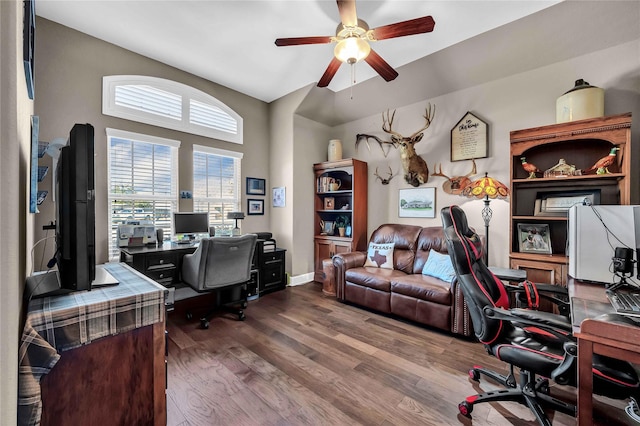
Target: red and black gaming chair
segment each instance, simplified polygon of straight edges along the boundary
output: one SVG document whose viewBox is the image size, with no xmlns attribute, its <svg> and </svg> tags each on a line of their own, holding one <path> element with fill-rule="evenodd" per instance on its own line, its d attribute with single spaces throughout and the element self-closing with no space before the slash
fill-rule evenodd
<svg viewBox="0 0 640 426">
<path fill-rule="evenodd" d="M 481 238 L 468 226 L 465 213 L 458 205 L 442 208 L 441 214 L 448 250 L 466 301 L 477 339 L 484 344 L 487 352 L 510 365 L 510 374 L 505 376 L 475 365 L 469 372 L 471 378 L 477 382 L 482 374 L 500 383 L 508 389 L 470 396 L 459 404 L 460 414 L 470 417 L 474 404 L 497 401 L 516 401 L 530 408 L 541 425 L 552 425 L 544 411 L 545 408 L 559 411 L 576 416 L 576 407 L 549 395 L 549 378 L 559 384 L 576 386 L 577 376 L 577 342 L 573 335 L 570 321 L 562 315 L 520 308 L 510 309 L 507 289 L 529 295 L 538 294 L 555 286 L 546 285 L 528 286 L 506 286 L 492 274 L 483 262 Z M 637 398 L 639 391 L 638 377 L 632 366 L 625 362 L 598 355 L 593 356 L 594 392 L 615 399 Z M 520 368 L 520 380 L 518 384 L 513 373 L 514 367 Z"/>
</svg>

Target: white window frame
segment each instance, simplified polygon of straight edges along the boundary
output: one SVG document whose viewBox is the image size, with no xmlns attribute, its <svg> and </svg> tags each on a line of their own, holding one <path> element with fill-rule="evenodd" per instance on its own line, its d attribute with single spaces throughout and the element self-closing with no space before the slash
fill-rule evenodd
<svg viewBox="0 0 640 426">
<path fill-rule="evenodd" d="M 222 149 L 206 146 L 193 144 L 192 158 L 194 186 L 193 198 L 194 204 L 194 211 L 197 211 L 196 205 L 198 202 L 209 203 L 216 203 L 225 199 L 205 198 L 199 198 L 195 191 L 195 169 L 194 158 L 195 153 L 201 153 L 234 158 L 234 159 L 238 161 L 236 179 L 236 187 L 235 191 L 236 195 L 233 202 L 237 203 L 237 210 L 242 212 L 242 173 L 241 173 L 243 153 L 239 152 Z M 214 218 L 210 217 L 210 226 L 215 226 L 217 234 L 222 228 L 230 232 L 235 224 L 235 220 L 224 217 L 222 219 L 222 225 L 213 222 Z"/>
<path fill-rule="evenodd" d="M 107 142 L 107 183 L 108 211 L 107 232 L 109 244 L 109 255 L 112 260 L 117 256 L 117 244 L 114 248 L 112 238 L 112 226 L 113 216 L 112 201 L 117 200 L 156 201 L 168 201 L 175 207 L 170 211 L 171 216 L 178 208 L 178 152 L 181 142 L 176 140 L 110 128 L 106 128 Z M 172 148 L 171 160 L 172 164 L 171 169 L 171 181 L 172 179 L 171 194 L 169 197 L 162 197 L 144 194 L 115 194 L 111 193 L 111 138 L 124 139 L 139 142 L 168 146 Z M 170 226 L 173 227 L 173 221 Z"/>
<path fill-rule="evenodd" d="M 197 89 L 178 82 L 155 77 L 135 75 L 114 75 L 103 77 L 102 110 L 103 114 L 162 127 L 243 145 L 243 120 L 241 116 L 222 102 L 210 95 Z M 116 87 L 134 85 L 146 86 L 181 97 L 182 112 L 180 117 L 171 117 L 159 114 L 153 114 L 138 109 L 116 104 Z M 220 120 L 219 126 L 209 126 L 193 123 L 191 119 L 192 101 L 220 111 L 222 116 L 229 116 L 226 120 Z M 235 129 L 232 128 L 235 121 Z M 226 125 L 221 124 L 226 121 Z"/>
</svg>

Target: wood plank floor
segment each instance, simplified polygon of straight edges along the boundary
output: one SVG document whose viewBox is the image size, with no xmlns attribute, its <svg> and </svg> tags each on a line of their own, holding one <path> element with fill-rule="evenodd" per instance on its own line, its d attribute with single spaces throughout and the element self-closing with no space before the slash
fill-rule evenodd
<svg viewBox="0 0 640 426">
<path fill-rule="evenodd" d="M 480 383 L 469 381 L 467 371 L 472 365 L 479 364 L 506 374 L 506 365 L 487 354 L 479 343 L 338 302 L 335 298 L 322 296 L 320 284 L 310 283 L 270 294 L 250 302 L 243 323 L 230 314 L 221 314 L 213 318 L 208 330 L 199 329 L 199 321 L 186 321 L 183 306 L 178 305 L 168 318 L 169 344 L 167 405 L 169 426 L 230 425 L 472 425 L 537 425 L 528 408 L 515 403 L 480 404 L 474 408 L 472 420 L 458 414 L 457 404 L 470 394 L 500 388 L 483 377 Z M 633 424 L 623 411 L 624 402 L 597 399 L 594 424 Z M 575 389 L 553 385 L 552 395 L 575 401 Z M 549 413 L 554 425 L 574 425 L 576 420 L 561 413 Z"/>
</svg>

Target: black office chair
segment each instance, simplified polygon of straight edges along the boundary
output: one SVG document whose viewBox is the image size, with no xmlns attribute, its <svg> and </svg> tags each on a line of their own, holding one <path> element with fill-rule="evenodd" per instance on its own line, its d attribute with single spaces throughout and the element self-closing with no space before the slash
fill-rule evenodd
<svg viewBox="0 0 640 426">
<path fill-rule="evenodd" d="M 577 378 L 577 344 L 569 321 L 566 316 L 520 308 L 510 309 L 508 290 L 527 295 L 524 300 L 530 300 L 547 289 L 541 285 L 506 286 L 490 272 L 484 263 L 482 255 L 483 248 L 479 236 L 468 226 L 465 213 L 458 205 L 442 208 L 441 214 L 448 250 L 468 307 L 476 337 L 485 347 L 487 352 L 510 365 L 510 374 L 506 376 L 475 365 L 469 372 L 470 378 L 478 382 L 481 374 L 501 383 L 506 389 L 467 397 L 459 406 L 460 413 L 470 418 L 474 404 L 497 401 L 515 401 L 529 407 L 541 425 L 552 425 L 543 408 L 561 411 L 575 417 L 576 406 L 550 396 L 549 379 L 553 379 L 557 384 L 576 386 Z M 637 374 L 629 363 L 594 354 L 593 364 L 594 382 L 594 392 L 615 399 L 637 398 L 639 382 Z M 514 367 L 520 368 L 520 382 L 515 382 Z"/>
<path fill-rule="evenodd" d="M 237 237 L 218 237 L 202 239 L 196 251 L 183 257 L 182 271 L 182 280 L 199 292 L 217 292 L 216 299 L 216 305 L 200 319 L 202 328 L 209 328 L 209 317 L 217 310 L 222 307 L 232 307 L 240 320 L 245 320 L 244 310 L 247 306 L 247 293 L 246 285 L 251 277 L 251 267 L 257 239 L 257 234 L 247 234 Z"/>
</svg>

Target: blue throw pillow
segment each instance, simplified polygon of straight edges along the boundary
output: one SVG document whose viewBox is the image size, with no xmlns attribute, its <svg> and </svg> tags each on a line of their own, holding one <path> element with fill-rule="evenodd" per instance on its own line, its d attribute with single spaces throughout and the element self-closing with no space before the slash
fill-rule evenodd
<svg viewBox="0 0 640 426">
<path fill-rule="evenodd" d="M 422 274 L 435 277 L 447 282 L 451 283 L 456 276 L 456 274 L 448 254 L 442 254 L 434 250 L 430 250 L 430 252 L 427 261 L 423 267 Z"/>
</svg>

